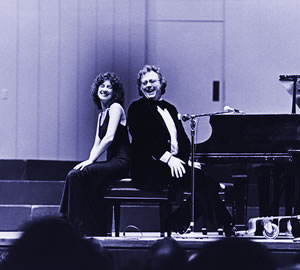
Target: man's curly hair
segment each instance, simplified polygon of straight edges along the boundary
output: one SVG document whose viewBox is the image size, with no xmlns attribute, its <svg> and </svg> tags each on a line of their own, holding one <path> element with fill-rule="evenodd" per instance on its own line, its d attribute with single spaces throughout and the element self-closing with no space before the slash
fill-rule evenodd
<svg viewBox="0 0 300 270">
<path fill-rule="evenodd" d="M 118 103 L 123 106 L 124 98 L 124 94 L 123 85 L 118 76 L 115 73 L 109 72 L 108 72 L 97 75 L 91 87 L 91 92 L 93 99 L 99 110 L 103 109 L 102 108 L 100 100 L 98 96 L 98 89 L 101 84 L 105 81 L 107 80 L 111 83 L 113 91 L 111 102 L 111 104 L 115 102 Z"/>
<path fill-rule="evenodd" d="M 165 78 L 162 75 L 160 71 L 160 68 L 154 65 L 145 65 L 138 73 L 137 80 L 137 84 L 140 97 L 141 96 L 143 96 L 143 94 L 141 90 L 141 82 L 142 76 L 149 72 L 153 71 L 154 72 L 158 74 L 161 85 L 161 94 L 163 95 L 166 91 L 167 82 Z"/>
</svg>

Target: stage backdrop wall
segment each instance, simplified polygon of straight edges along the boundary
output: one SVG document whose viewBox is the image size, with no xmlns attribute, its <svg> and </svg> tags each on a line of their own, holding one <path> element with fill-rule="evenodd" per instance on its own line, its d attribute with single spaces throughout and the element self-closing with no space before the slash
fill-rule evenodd
<svg viewBox="0 0 300 270">
<path fill-rule="evenodd" d="M 97 113 L 90 96 L 90 86 L 98 72 L 111 71 L 117 72 L 121 78 L 127 91 L 132 86 L 130 80 L 136 81 L 131 75 L 144 63 L 144 56 L 145 2 L 137 0 L 3 0 L 0 3 L 0 96 L 0 158 L 9 159 L 43 159 L 76 160 L 87 158 L 94 139 Z M 126 95 L 126 105 L 130 99 L 130 94 Z"/>
<path fill-rule="evenodd" d="M 225 61 L 224 66 L 226 82 L 225 81 L 226 102 L 232 106 L 251 113 L 291 113 L 292 98 L 287 93 L 278 80 L 280 74 L 300 74 L 299 61 L 300 63 L 300 56 L 297 52 L 300 45 L 300 32 L 298 11 L 300 8 L 300 1 L 294 0 L 274 0 L 270 1 L 266 0 L 226 0 L 225 11 Z"/>
<path fill-rule="evenodd" d="M 299 56 L 296 51 L 300 46 L 300 29 L 298 20 L 299 0 L 293 0 L 123 0 L 1 0 L 0 8 L 0 159 L 39 159 L 80 160 L 87 157 L 94 138 L 97 112 L 89 96 L 90 86 L 97 73 L 107 71 L 113 71 L 119 74 L 126 88 L 126 110 L 131 101 L 137 98 L 136 81 L 136 73 L 144 63 L 158 64 L 169 82 L 166 97 L 177 106 L 181 113 L 198 113 L 220 111 L 226 104 L 249 113 L 291 113 L 291 98 L 284 90 L 278 81 L 279 74 L 297 74 Z M 208 119 L 203 119 L 203 123 L 199 125 L 198 142 L 209 135 Z M 186 123 L 187 133 L 189 128 Z"/>
</svg>

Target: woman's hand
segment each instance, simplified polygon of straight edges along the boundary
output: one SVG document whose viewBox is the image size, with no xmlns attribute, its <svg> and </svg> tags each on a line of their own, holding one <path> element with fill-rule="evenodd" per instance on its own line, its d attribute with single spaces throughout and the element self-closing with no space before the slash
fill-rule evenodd
<svg viewBox="0 0 300 270">
<path fill-rule="evenodd" d="M 86 160 L 78 164 L 73 168 L 76 170 L 81 170 L 81 171 L 87 166 L 93 163 L 94 162 L 90 160 Z"/>
<path fill-rule="evenodd" d="M 176 178 L 181 178 L 186 172 L 184 166 L 182 165 L 186 163 L 182 161 L 182 160 L 176 157 L 172 156 L 171 156 L 168 162 L 169 163 L 167 163 L 171 170 L 171 173 L 172 177 L 176 176 Z"/>
</svg>

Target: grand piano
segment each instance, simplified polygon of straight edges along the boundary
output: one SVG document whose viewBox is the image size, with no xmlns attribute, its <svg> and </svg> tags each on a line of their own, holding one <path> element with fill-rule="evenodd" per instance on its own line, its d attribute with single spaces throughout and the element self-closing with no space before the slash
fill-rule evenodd
<svg viewBox="0 0 300 270">
<path fill-rule="evenodd" d="M 234 167 L 239 169 L 240 173 L 249 174 L 249 167 L 254 168 L 258 178 L 259 216 L 278 215 L 280 194 L 282 187 L 282 181 L 277 179 L 282 178 L 282 174 L 286 178 L 293 179 L 293 181 L 283 180 L 286 193 L 293 191 L 295 193 L 295 184 L 294 179 L 297 175 L 297 170 L 300 171 L 300 115 L 294 114 L 268 114 L 264 115 L 244 114 L 224 114 L 220 115 L 210 115 L 210 124 L 213 132 L 207 141 L 195 145 L 195 160 L 210 166 L 219 165 L 223 164 L 225 169 L 229 167 Z M 291 214 L 292 207 L 296 199 L 292 196 L 287 195 L 285 200 L 286 214 Z"/>
</svg>

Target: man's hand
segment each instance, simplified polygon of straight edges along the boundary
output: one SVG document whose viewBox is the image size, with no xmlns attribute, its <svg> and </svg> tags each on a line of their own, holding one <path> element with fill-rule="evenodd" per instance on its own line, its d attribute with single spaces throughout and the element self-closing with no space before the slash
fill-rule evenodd
<svg viewBox="0 0 300 270">
<path fill-rule="evenodd" d="M 81 171 L 87 166 L 93 163 L 91 160 L 86 160 L 78 164 L 73 168 L 76 170 L 81 170 Z"/>
<path fill-rule="evenodd" d="M 194 168 L 196 169 L 200 169 L 201 171 L 201 163 L 197 162 L 194 162 Z M 191 168 L 192 164 L 191 160 L 190 159 L 188 162 L 188 166 L 190 166 Z"/>
<path fill-rule="evenodd" d="M 176 157 L 172 156 L 171 156 L 168 162 L 169 163 L 167 163 L 171 170 L 171 173 L 172 177 L 181 178 L 186 172 L 184 166 L 182 165 L 186 163 L 182 161 L 182 160 Z"/>
</svg>

